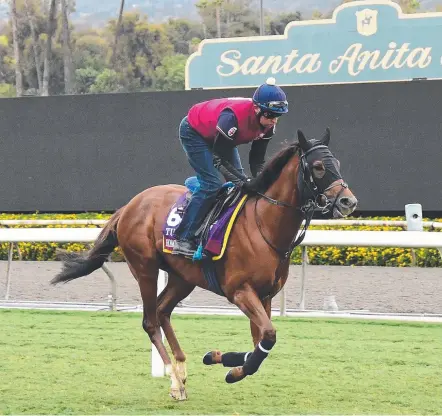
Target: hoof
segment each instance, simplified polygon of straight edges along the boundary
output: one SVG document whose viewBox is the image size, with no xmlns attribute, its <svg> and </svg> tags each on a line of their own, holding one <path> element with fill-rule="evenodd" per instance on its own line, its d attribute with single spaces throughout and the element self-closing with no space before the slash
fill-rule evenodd
<svg viewBox="0 0 442 416">
<path fill-rule="evenodd" d="M 216 351 L 211 351 L 206 353 L 203 358 L 203 362 L 205 365 L 209 365 L 220 364 L 222 359 L 222 355 L 221 351 L 215 350 Z"/>
<path fill-rule="evenodd" d="M 244 375 L 243 367 L 236 367 L 232 369 L 226 374 L 225 380 L 227 383 L 232 384 L 240 381 L 246 377 L 245 373 Z"/>
<path fill-rule="evenodd" d="M 170 391 L 170 395 L 174 400 L 178 401 L 182 401 L 187 400 L 187 393 L 185 389 L 186 388 L 178 389 L 172 388 Z"/>
</svg>

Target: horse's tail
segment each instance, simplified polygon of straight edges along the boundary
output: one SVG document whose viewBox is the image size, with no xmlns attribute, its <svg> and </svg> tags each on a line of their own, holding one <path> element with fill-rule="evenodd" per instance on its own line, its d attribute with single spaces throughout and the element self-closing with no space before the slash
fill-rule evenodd
<svg viewBox="0 0 442 416">
<path fill-rule="evenodd" d="M 50 283 L 54 285 L 62 282 L 66 283 L 72 280 L 88 275 L 102 266 L 109 255 L 119 245 L 117 236 L 116 227 L 122 212 L 122 207 L 114 213 L 100 233 L 96 240 L 92 249 L 85 253 L 64 252 L 57 256 L 63 261 L 63 270 L 53 278 Z"/>
</svg>

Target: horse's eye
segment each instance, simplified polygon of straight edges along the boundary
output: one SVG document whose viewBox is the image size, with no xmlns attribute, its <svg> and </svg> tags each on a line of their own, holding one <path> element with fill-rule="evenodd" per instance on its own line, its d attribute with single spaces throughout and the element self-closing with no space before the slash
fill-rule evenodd
<svg viewBox="0 0 442 416">
<path fill-rule="evenodd" d="M 320 178 L 324 177 L 325 173 L 325 169 L 324 165 L 322 161 L 316 161 L 314 162 L 313 163 L 313 174 L 315 177 L 320 179 Z"/>
</svg>

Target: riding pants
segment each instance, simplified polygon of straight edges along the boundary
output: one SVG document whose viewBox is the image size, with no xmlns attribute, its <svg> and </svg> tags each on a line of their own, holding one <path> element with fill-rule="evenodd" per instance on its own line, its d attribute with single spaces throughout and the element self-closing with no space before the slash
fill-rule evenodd
<svg viewBox="0 0 442 416">
<path fill-rule="evenodd" d="M 192 128 L 185 117 L 180 124 L 179 129 L 179 137 L 183 148 L 190 164 L 195 171 L 200 185 L 192 196 L 181 223 L 178 228 L 176 238 L 183 240 L 189 240 L 193 238 L 196 232 L 203 222 L 214 202 L 217 194 L 224 182 L 220 173 L 213 165 L 213 155 L 210 144 L 205 141 L 201 135 Z M 244 174 L 238 150 L 234 146 L 231 153 L 226 159 L 239 171 Z"/>
</svg>

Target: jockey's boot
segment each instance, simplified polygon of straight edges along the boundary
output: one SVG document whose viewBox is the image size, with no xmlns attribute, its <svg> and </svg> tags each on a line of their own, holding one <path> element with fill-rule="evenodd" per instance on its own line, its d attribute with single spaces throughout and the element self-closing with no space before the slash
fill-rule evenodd
<svg viewBox="0 0 442 416">
<path fill-rule="evenodd" d="M 172 254 L 179 255 L 183 255 L 189 257 L 193 257 L 194 253 L 196 252 L 197 248 L 196 244 L 193 241 L 189 240 L 177 240 L 175 243 L 174 248 L 172 252 Z"/>
</svg>

